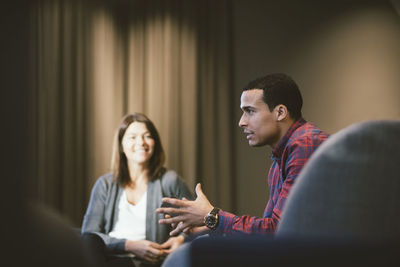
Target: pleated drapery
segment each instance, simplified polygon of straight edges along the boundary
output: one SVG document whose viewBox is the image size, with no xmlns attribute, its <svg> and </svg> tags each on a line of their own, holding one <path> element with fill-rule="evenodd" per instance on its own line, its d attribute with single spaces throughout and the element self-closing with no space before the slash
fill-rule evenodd
<svg viewBox="0 0 400 267">
<path fill-rule="evenodd" d="M 131 112 L 143 112 L 154 122 L 160 133 L 167 157 L 167 167 L 176 170 L 193 190 L 196 182 L 201 182 L 207 195 L 217 206 L 233 210 L 234 178 L 231 170 L 233 157 L 231 133 L 236 124 L 231 116 L 233 103 L 231 81 L 231 43 L 230 6 L 229 1 L 190 1 L 177 0 L 153 1 L 122 1 L 36 1 L 32 9 L 32 95 L 31 99 L 34 153 L 32 191 L 40 201 L 54 208 L 70 219 L 74 224 L 80 225 L 88 200 L 90 190 L 99 175 L 109 172 L 113 134 L 124 114 Z"/>
</svg>

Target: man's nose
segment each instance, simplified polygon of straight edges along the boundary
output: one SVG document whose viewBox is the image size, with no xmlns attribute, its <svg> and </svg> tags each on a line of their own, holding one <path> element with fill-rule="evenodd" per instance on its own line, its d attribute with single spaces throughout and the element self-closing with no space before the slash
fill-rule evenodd
<svg viewBox="0 0 400 267">
<path fill-rule="evenodd" d="M 242 128 L 246 126 L 247 124 L 244 117 L 244 114 L 243 114 L 240 119 L 238 125 L 238 126 Z"/>
</svg>

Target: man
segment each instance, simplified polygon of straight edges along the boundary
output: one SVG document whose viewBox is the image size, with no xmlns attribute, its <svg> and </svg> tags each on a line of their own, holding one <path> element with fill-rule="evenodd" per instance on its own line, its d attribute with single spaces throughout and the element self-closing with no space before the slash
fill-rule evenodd
<svg viewBox="0 0 400 267">
<path fill-rule="evenodd" d="M 174 217 L 167 217 L 158 222 L 165 224 L 173 224 L 178 226 L 169 234 L 174 235 L 182 232 L 189 232 L 193 229 L 203 229 L 207 227 L 209 231 L 216 233 L 232 234 L 237 232 L 242 233 L 268 234 L 274 232 L 279 222 L 286 199 L 298 175 L 312 154 L 327 138 L 328 134 L 322 131 L 312 124 L 304 120 L 301 113 L 302 103 L 302 97 L 297 85 L 290 77 L 284 74 L 278 73 L 264 76 L 249 83 L 243 90 L 241 97 L 241 108 L 243 113 L 238 125 L 243 129 L 250 146 L 261 146 L 268 145 L 272 147 L 272 163 L 268 176 L 268 183 L 270 190 L 270 194 L 263 218 L 248 216 L 237 216 L 214 207 L 209 201 L 201 189 L 201 185 L 197 183 L 196 190 L 197 198 L 193 201 L 164 198 L 162 201 L 176 206 L 176 208 L 159 208 L 156 212 L 177 215 Z"/>
</svg>

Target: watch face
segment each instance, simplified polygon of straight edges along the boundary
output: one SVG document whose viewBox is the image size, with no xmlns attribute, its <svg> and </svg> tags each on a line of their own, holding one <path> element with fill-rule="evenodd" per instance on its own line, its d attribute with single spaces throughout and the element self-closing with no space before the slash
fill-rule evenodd
<svg viewBox="0 0 400 267">
<path fill-rule="evenodd" d="M 217 221 L 216 217 L 212 216 L 207 216 L 206 219 L 205 224 L 210 228 L 214 228 L 216 225 Z"/>
</svg>

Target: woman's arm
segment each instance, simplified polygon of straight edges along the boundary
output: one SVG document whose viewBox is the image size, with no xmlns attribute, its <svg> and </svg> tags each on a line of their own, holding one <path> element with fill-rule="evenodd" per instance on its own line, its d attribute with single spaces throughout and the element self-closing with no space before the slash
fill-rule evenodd
<svg viewBox="0 0 400 267">
<path fill-rule="evenodd" d="M 125 245 L 126 239 L 121 239 L 115 238 L 108 235 L 105 230 L 105 224 L 106 220 L 105 215 L 105 210 L 107 205 L 110 183 L 111 182 L 106 179 L 110 179 L 110 177 L 104 176 L 98 179 L 95 184 L 92 190 L 90 199 L 88 207 L 85 214 L 81 230 L 82 233 L 88 232 L 97 234 L 102 238 L 106 246 L 109 251 L 118 252 L 118 253 L 125 252 Z"/>
</svg>

